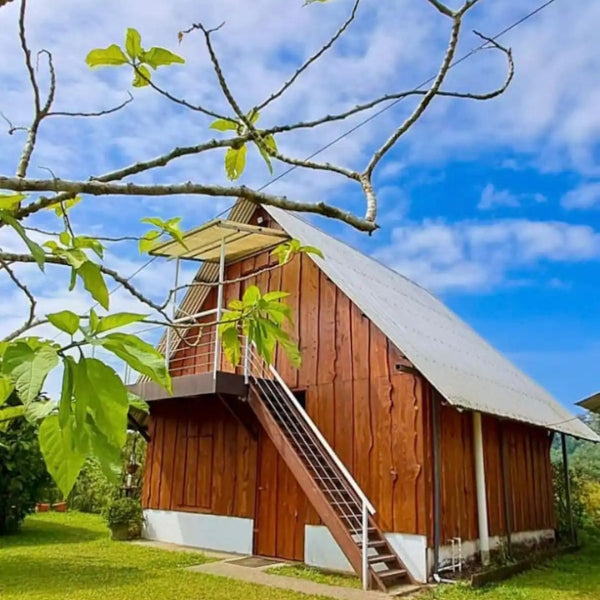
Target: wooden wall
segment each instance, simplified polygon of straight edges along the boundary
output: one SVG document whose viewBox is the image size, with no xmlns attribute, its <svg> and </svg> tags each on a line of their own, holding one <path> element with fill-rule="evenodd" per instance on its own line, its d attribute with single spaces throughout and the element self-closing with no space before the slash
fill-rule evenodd
<svg viewBox="0 0 600 600">
<path fill-rule="evenodd" d="M 553 489 L 550 456 L 551 439 L 547 431 L 538 427 L 484 416 L 482 420 L 489 528 L 491 536 L 502 536 L 506 534 L 504 492 L 502 473 L 502 444 L 505 444 L 505 453 L 511 526 L 513 532 L 555 528 Z M 459 411 L 445 404 L 440 410 L 442 524 L 441 531 L 442 543 L 447 543 L 450 538 L 476 539 L 478 535 L 474 466 L 472 413 Z"/>
<path fill-rule="evenodd" d="M 146 508 L 198 512 L 254 518 L 257 444 L 242 425 L 234 419 L 217 397 L 204 397 L 200 399 L 170 400 L 152 403 L 149 433 L 152 441 L 148 444 L 142 501 Z"/>
<path fill-rule="evenodd" d="M 308 256 L 297 256 L 284 267 L 265 272 L 245 282 L 226 285 L 225 301 L 239 297 L 246 285 L 257 283 L 262 290 L 285 290 L 291 294 L 286 300 L 296 316 L 292 334 L 299 342 L 303 357 L 302 367 L 298 370 L 291 366 L 279 350 L 274 365 L 292 389 L 305 390 L 307 411 L 377 508 L 377 517 L 384 530 L 426 534 L 430 498 L 426 492 L 424 450 L 422 430 L 424 425 L 421 382 L 419 378 L 395 369 L 401 355 L 386 338 L 317 267 Z M 210 360 L 193 356 L 199 353 L 192 348 L 182 347 L 175 356 L 176 374 L 198 373 L 210 369 Z M 263 269 L 271 262 L 268 252 L 228 265 L 225 278 L 231 279 Z M 290 485 L 287 510 L 303 514 L 304 496 Z M 169 462 L 168 448 L 172 448 L 174 433 L 169 433 L 169 439 L 162 452 L 154 453 L 147 463 L 161 469 L 158 460 Z M 147 506 L 164 508 L 176 505 L 167 503 L 167 494 L 150 494 Z M 212 511 L 230 515 L 228 506 L 215 499 Z M 202 309 L 216 307 L 216 293 L 211 293 Z M 310 508 L 306 513 L 306 523 L 319 523 L 315 514 Z M 158 440 L 149 445 L 160 444 L 163 430 L 149 433 Z M 175 418 L 161 413 L 160 422 L 170 423 Z M 199 332 L 196 327 L 188 333 L 192 342 Z M 160 417 L 153 408 L 152 420 L 156 427 Z M 167 468 L 162 479 L 168 478 L 171 472 Z M 235 460 L 233 449 L 228 460 Z M 231 369 L 223 360 L 222 368 Z M 216 496 L 220 488 L 212 486 Z M 156 478 L 151 472 L 145 479 Z M 278 470 L 286 466 L 276 464 Z M 160 459 L 153 455 L 165 455 Z"/>
</svg>

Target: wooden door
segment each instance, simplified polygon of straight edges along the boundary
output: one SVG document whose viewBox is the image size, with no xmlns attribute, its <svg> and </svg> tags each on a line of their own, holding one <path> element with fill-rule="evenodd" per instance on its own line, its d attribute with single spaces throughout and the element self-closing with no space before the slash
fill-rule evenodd
<svg viewBox="0 0 600 600">
<path fill-rule="evenodd" d="M 259 434 L 256 512 L 254 526 L 254 554 L 301 561 L 304 559 L 304 529 L 309 504 L 307 499 L 265 432 L 261 430 Z"/>
</svg>

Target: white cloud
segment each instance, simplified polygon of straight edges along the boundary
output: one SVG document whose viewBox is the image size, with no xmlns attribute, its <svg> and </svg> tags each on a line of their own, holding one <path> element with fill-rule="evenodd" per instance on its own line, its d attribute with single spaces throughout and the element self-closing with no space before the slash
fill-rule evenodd
<svg viewBox="0 0 600 600">
<path fill-rule="evenodd" d="M 485 291 L 500 285 L 530 285 L 532 281 L 523 275 L 537 270 L 542 262 L 565 263 L 600 259 L 600 235 L 590 227 L 554 221 L 533 221 L 522 219 L 488 222 L 467 221 L 449 224 L 443 221 L 427 220 L 419 224 L 411 224 L 393 229 L 390 244 L 377 252 L 376 256 L 401 273 L 429 288 L 438 290 Z M 546 283 L 551 287 L 557 287 L 557 278 L 552 278 Z"/>
<path fill-rule="evenodd" d="M 539 193 L 530 194 L 528 193 L 517 194 L 505 189 L 497 189 L 492 183 L 488 183 L 482 191 L 477 208 L 481 210 L 489 210 L 502 207 L 515 208 L 519 207 L 525 202 L 530 202 L 541 203 L 546 201 L 546 197 Z"/>
<path fill-rule="evenodd" d="M 567 209 L 585 209 L 594 208 L 600 205 L 600 182 L 595 182 L 591 183 L 585 183 L 576 188 L 569 191 L 562 197 L 561 202 L 562 206 Z"/>
</svg>

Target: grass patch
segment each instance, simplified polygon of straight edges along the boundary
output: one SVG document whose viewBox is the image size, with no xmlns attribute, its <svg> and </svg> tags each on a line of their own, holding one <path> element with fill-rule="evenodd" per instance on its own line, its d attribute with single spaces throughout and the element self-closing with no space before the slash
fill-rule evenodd
<svg viewBox="0 0 600 600">
<path fill-rule="evenodd" d="M 577 552 L 560 556 L 548 561 L 533 569 L 516 576 L 504 582 L 479 589 L 473 589 L 465 584 L 438 587 L 427 594 L 424 599 L 431 600 L 596 600 L 600 597 L 600 537 L 595 533 L 595 537 L 589 538 L 582 549 Z"/>
<path fill-rule="evenodd" d="M 245 583 L 201 573 L 185 571 L 183 567 L 200 564 L 208 560 L 203 554 L 192 552 L 175 552 L 110 540 L 109 533 L 100 517 L 75 513 L 47 513 L 28 517 L 21 532 L 17 535 L 0 538 L 0 599 L 5 600 L 129 600 L 142 598 L 148 600 L 306 600 L 306 595 Z"/>
<path fill-rule="evenodd" d="M 270 574 L 306 579 L 314 582 L 328 585 L 355 588 L 362 588 L 360 579 L 356 576 L 350 575 L 327 573 L 315 568 L 304 565 L 279 565 L 267 569 L 264 571 Z"/>
</svg>

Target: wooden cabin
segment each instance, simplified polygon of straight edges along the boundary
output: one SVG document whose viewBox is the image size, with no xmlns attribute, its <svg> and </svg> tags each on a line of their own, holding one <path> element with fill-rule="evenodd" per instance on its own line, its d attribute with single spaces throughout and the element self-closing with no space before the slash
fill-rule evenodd
<svg viewBox="0 0 600 600">
<path fill-rule="evenodd" d="M 190 322 L 182 343 L 170 340 L 167 351 L 175 388 L 172 398 L 147 381 L 134 386 L 150 403 L 149 436 L 143 497 L 148 538 L 202 548 L 302 562 L 327 569 L 358 572 L 367 586 L 388 590 L 402 581 L 424 581 L 460 559 L 484 560 L 503 544 L 536 543 L 554 539 L 555 524 L 550 447 L 555 432 L 596 440 L 597 436 L 422 287 L 288 212 L 239 201 L 226 221 L 213 223 L 190 234 L 190 247 L 200 248 L 181 257 L 202 260 L 196 280 L 210 285 L 192 287 L 179 306 L 179 315 Z M 301 369 L 293 368 L 279 349 L 272 366 L 266 365 L 249 346 L 241 365 L 234 369 L 222 355 L 212 320 L 251 283 L 265 290 L 286 290 L 296 319 L 292 334 L 298 340 L 303 359 Z M 300 254 L 280 268 L 269 251 L 288 237 L 321 249 L 325 258 Z M 176 252 L 174 246 L 156 250 L 156 254 Z"/>
</svg>

